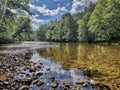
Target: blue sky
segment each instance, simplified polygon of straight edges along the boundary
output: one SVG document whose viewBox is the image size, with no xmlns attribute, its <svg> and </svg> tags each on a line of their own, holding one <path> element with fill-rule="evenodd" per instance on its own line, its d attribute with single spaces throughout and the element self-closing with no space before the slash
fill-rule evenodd
<svg viewBox="0 0 120 90">
<path fill-rule="evenodd" d="M 94 2 L 93 3 L 97 1 L 98 0 L 30 0 L 30 1 L 29 5 L 30 9 L 31 12 L 35 13 L 35 15 L 31 17 L 32 22 L 32 26 L 35 30 L 36 29 L 41 25 L 49 22 L 52 20 L 59 19 L 64 13 L 69 12 L 73 14 L 76 13 L 83 11 L 85 7 L 89 5 L 90 2 Z"/>
</svg>

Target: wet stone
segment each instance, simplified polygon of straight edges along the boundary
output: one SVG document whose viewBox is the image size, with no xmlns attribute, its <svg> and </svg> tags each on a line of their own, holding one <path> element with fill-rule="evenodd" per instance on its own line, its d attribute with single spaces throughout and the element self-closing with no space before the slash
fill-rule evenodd
<svg viewBox="0 0 120 90">
<path fill-rule="evenodd" d="M 43 67 L 39 65 L 40 66 L 35 66 L 39 69 L 41 69 Z"/>
<path fill-rule="evenodd" d="M 56 78 L 52 76 L 51 78 L 50 76 L 50 80 L 54 81 L 55 79 Z"/>
<path fill-rule="evenodd" d="M 50 68 L 45 69 L 48 71 L 50 71 Z"/>
<path fill-rule="evenodd" d="M 41 72 L 37 72 L 36 75 L 39 76 L 43 75 L 43 73 Z"/>
<path fill-rule="evenodd" d="M 36 80 L 34 80 L 33 79 L 32 84 L 37 84 L 38 82 L 37 78 Z"/>
<path fill-rule="evenodd" d="M 44 84 L 44 82 L 42 81 L 38 81 L 37 87 L 38 86 L 40 86 Z"/>
<path fill-rule="evenodd" d="M 2 84 L 5 85 L 9 85 L 9 83 L 10 82 L 6 81 Z"/>
<path fill-rule="evenodd" d="M 32 68 L 29 68 L 30 73 L 35 72 L 36 72 L 36 70 Z"/>
<path fill-rule="evenodd" d="M 22 86 L 17 90 L 29 90 L 29 86 L 24 85 Z"/>
<path fill-rule="evenodd" d="M 52 83 L 49 85 L 53 88 L 57 88 L 58 87 L 58 83 Z"/>
<path fill-rule="evenodd" d="M 84 85 L 86 83 L 82 81 L 76 81 L 75 83 L 78 85 Z"/>
<path fill-rule="evenodd" d="M 67 83 L 63 83 L 63 87 L 70 88 L 70 85 Z"/>
<path fill-rule="evenodd" d="M 72 88 L 68 90 L 80 90 L 80 88 L 78 87 L 72 87 Z"/>
<path fill-rule="evenodd" d="M 11 90 L 15 90 L 15 87 L 11 87 Z"/>
</svg>

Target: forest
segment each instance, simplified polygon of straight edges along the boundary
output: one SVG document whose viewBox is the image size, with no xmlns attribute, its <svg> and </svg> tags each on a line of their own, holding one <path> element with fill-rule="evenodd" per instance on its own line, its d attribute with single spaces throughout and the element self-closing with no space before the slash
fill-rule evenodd
<svg viewBox="0 0 120 90">
<path fill-rule="evenodd" d="M 101 42 L 101 43 L 105 42 L 110 43 L 119 43 L 120 41 L 120 16 L 120 1 L 118 0 L 104 0 L 104 3 L 102 0 L 98 0 L 98 2 L 94 4 L 92 3 L 88 6 L 90 7 L 86 7 L 84 11 L 79 13 L 73 14 L 69 13 L 69 12 L 62 15 L 61 19 L 55 20 L 48 23 L 40 26 L 38 30 L 34 31 L 31 28 L 30 21 L 31 23 L 30 17 L 31 15 L 35 15 L 34 14 L 30 12 L 28 4 L 29 2 L 29 0 L 15 0 L 17 1 L 9 0 L 1 0 L 0 3 L 0 43 L 9 43 L 17 41 L 30 41 L 34 40 L 41 41 L 47 41 L 66 42 L 79 42 L 92 43 L 97 42 L 97 43 Z"/>
<path fill-rule="evenodd" d="M 76 14 L 65 13 L 64 16 L 63 14 L 60 20 L 51 21 L 50 23 L 40 26 L 38 30 L 36 32 L 36 39 L 39 41 L 50 41 L 67 42 L 76 42 L 93 43 L 105 43 L 103 42 L 111 43 L 115 43 L 120 41 L 120 26 L 120 1 L 118 0 L 104 0 L 104 2 L 101 0 L 97 0 L 99 1 L 95 4 L 91 3 L 88 8 L 87 6 L 84 11 Z"/>
<path fill-rule="evenodd" d="M 12 43 L 16 41 L 24 41 L 29 40 L 31 39 L 30 35 L 31 37 L 32 30 L 30 24 L 30 20 L 29 16 L 33 14 L 29 12 L 29 8 L 28 6 L 29 0 L 0 0 L 0 43 Z"/>
</svg>

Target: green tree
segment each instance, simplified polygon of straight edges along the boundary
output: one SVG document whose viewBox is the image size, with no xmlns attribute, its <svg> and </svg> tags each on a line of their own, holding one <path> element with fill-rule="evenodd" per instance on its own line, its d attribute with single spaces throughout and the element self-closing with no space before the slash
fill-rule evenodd
<svg viewBox="0 0 120 90">
<path fill-rule="evenodd" d="M 112 39 L 114 42 L 114 40 L 119 38 L 120 36 L 120 27 L 119 29 L 120 22 L 119 24 L 120 20 L 120 1 L 118 0 L 104 0 L 104 3 L 103 0 L 98 0 L 97 4 L 94 11 L 93 12 L 90 18 L 88 25 L 89 27 L 89 31 L 93 34 L 94 38 L 94 41 L 98 41 L 96 42 L 100 41 L 100 42 L 102 41 L 111 42 Z"/>
<path fill-rule="evenodd" d="M 47 25 L 44 25 L 40 27 L 36 32 L 36 36 L 37 40 L 41 41 L 45 41 L 46 39 L 45 32 L 45 28 L 43 28 Z"/>
<path fill-rule="evenodd" d="M 91 13 L 88 13 L 85 15 L 84 16 L 81 20 L 78 21 L 79 28 L 78 26 L 78 38 L 79 42 L 89 42 L 90 37 L 89 36 L 88 26 L 87 25 L 89 20 L 90 14 Z"/>
<path fill-rule="evenodd" d="M 62 18 L 63 29 L 62 29 L 64 33 L 63 38 L 64 39 L 66 40 L 64 41 L 77 41 L 77 32 L 78 26 L 76 22 L 70 13 L 67 13 L 63 15 Z M 65 36 L 64 37 L 64 35 L 65 35 Z"/>
<path fill-rule="evenodd" d="M 23 16 L 25 15 L 24 11 L 28 12 L 31 16 L 30 10 L 29 12 L 29 8 L 28 6 L 29 0 L 1 0 L 0 3 L 0 36 L 3 40 L 3 38 L 10 40 L 8 39 L 13 39 L 13 35 L 14 37 L 15 35 L 16 39 L 21 40 L 19 39 L 21 38 L 26 40 L 28 40 L 29 36 L 30 35 L 27 35 L 31 33 L 27 33 L 31 31 L 30 26 L 30 19 L 28 24 L 28 22 L 26 23 L 24 23 L 29 16 L 27 16 L 27 18 Z M 11 9 L 16 10 L 18 12 L 20 13 L 13 13 L 11 10 Z M 23 28 L 25 30 L 20 30 L 22 26 L 27 26 Z M 27 28 L 27 29 L 24 28 L 28 27 Z M 19 34 L 16 33 L 20 32 L 19 33 Z M 18 38 L 19 36 L 20 38 Z M 24 24 L 26 25 L 23 25 Z M 22 38 L 23 37 L 25 38 Z"/>
</svg>

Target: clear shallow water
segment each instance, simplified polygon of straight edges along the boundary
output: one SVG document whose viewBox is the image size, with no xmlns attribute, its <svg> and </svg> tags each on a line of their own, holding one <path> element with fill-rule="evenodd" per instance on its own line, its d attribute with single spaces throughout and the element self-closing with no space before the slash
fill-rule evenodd
<svg viewBox="0 0 120 90">
<path fill-rule="evenodd" d="M 120 45 L 117 46 L 111 45 L 102 46 L 104 45 L 85 44 L 69 43 L 53 43 L 53 45 L 56 45 L 60 47 L 47 48 L 38 50 L 37 51 L 41 57 L 47 58 L 54 62 L 59 63 L 61 63 L 60 64 L 64 70 L 71 70 L 71 68 L 77 68 L 81 69 L 81 70 L 86 72 L 87 71 L 89 76 L 97 82 L 95 83 L 101 83 L 107 85 L 113 89 L 114 90 L 119 90 L 120 86 Z"/>
<path fill-rule="evenodd" d="M 11 46 L 6 46 L 7 48 L 5 52 L 9 53 L 7 50 L 14 52 L 13 48 L 14 49 L 19 52 L 19 48 L 21 51 L 20 53 L 25 53 L 25 51 L 20 49 L 24 49 L 25 48 L 29 53 L 29 50 L 33 51 L 33 57 L 30 59 L 36 63 L 35 66 L 39 66 L 42 62 L 44 68 L 41 70 L 35 72 L 42 72 L 45 74 L 41 76 L 40 75 L 39 79 L 44 81 L 45 83 L 40 87 L 33 86 L 32 90 L 36 90 L 40 88 L 44 88 L 49 90 L 51 81 L 49 79 L 50 75 L 51 76 L 55 77 L 58 81 L 59 83 L 61 83 L 66 81 L 72 86 L 74 86 L 76 81 L 78 80 L 85 83 L 88 82 L 89 82 L 89 78 L 83 75 L 82 71 L 89 71 L 89 73 L 92 79 L 97 83 L 101 83 L 110 87 L 114 90 L 119 90 L 120 80 L 120 46 L 107 46 L 88 44 L 67 43 L 51 43 L 49 46 L 49 43 L 41 43 L 43 44 L 36 42 L 38 43 L 33 42 L 27 43 L 29 42 L 26 42 L 19 45 L 14 45 L 16 46 L 10 45 Z M 84 90 L 90 90 L 91 88 L 91 86 L 87 83 L 85 87 L 82 87 L 80 84 L 80 88 Z M 23 72 L 29 73 L 29 70 L 25 71 L 21 69 L 22 73 Z M 4 49 L 2 49 L 1 52 L 2 54 Z M 79 70 L 75 68 L 79 68 L 81 70 Z M 60 79 L 62 81 L 60 82 L 59 81 Z"/>
<path fill-rule="evenodd" d="M 57 89 L 56 87 L 56 90 L 62 90 L 62 87 L 61 87 L 63 83 L 68 83 L 69 85 L 75 87 L 73 86 L 77 86 L 82 90 L 92 90 L 92 86 L 87 83 L 91 81 L 89 79 L 88 77 L 83 75 L 82 71 L 78 70 L 74 68 L 69 70 L 64 70 L 59 62 L 55 62 L 50 60 L 50 59 L 43 58 L 36 52 L 32 55 L 34 56 L 30 59 L 35 63 L 37 64 L 34 66 L 38 66 L 42 63 L 44 68 L 42 69 L 44 70 L 41 70 L 44 74 L 38 78 L 43 81 L 44 81 L 44 84 L 42 86 L 38 87 L 33 87 L 32 90 L 34 90 L 41 89 L 41 88 L 45 90 L 50 90 L 51 86 L 50 88 L 50 84 L 53 82 L 48 78 L 53 77 L 54 77 L 56 81 L 58 81 L 59 84 Z M 81 82 L 85 82 L 83 83 L 87 86 L 83 86 L 79 84 L 78 86 L 76 83 L 76 82 L 80 83 Z M 36 73 L 39 72 L 38 70 Z"/>
</svg>

